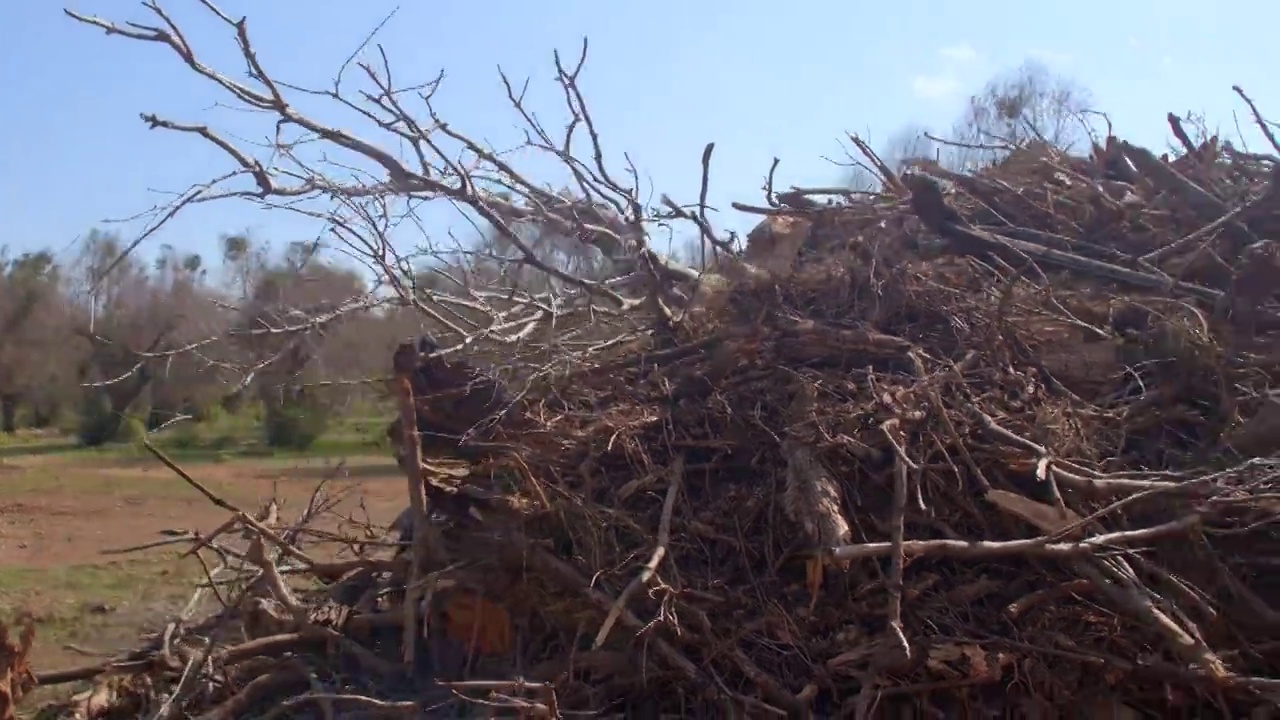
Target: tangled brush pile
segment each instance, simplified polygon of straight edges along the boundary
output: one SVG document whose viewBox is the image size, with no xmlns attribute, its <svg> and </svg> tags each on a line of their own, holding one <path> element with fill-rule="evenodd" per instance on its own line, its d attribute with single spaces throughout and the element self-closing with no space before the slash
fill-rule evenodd
<svg viewBox="0 0 1280 720">
<path fill-rule="evenodd" d="M 636 716 L 872 716 L 902 706 L 944 713 L 1090 711 L 1237 717 L 1272 703 L 1280 691 L 1280 585 L 1267 574 L 1280 550 L 1275 524 L 1280 512 L 1280 411 L 1269 393 L 1280 376 L 1280 257 L 1273 242 L 1280 220 L 1273 165 L 1207 144 L 1170 163 L 1120 141 L 1083 160 L 1032 149 L 977 177 L 927 167 L 894 183 L 874 201 L 773 211 L 764 231 L 784 235 L 800 259 L 790 270 L 722 286 L 651 347 L 577 367 L 520 400 L 464 460 L 439 459 L 439 407 L 415 387 L 429 457 L 406 470 L 427 480 L 427 509 L 442 513 L 416 523 L 410 552 L 309 566 L 326 587 L 314 606 L 269 581 L 256 586 L 257 607 L 282 607 L 283 627 L 261 622 L 257 650 L 216 650 L 208 659 L 210 677 L 237 677 L 251 661 L 284 654 L 326 668 L 330 709 L 359 695 L 393 716 L 425 712 L 442 689 L 532 716 L 587 710 Z M 200 712 L 321 697 L 287 683 L 246 700 L 244 681 L 216 683 L 183 699 L 188 712 Z M 175 685 L 182 663 L 148 665 L 149 688 Z"/>
</svg>

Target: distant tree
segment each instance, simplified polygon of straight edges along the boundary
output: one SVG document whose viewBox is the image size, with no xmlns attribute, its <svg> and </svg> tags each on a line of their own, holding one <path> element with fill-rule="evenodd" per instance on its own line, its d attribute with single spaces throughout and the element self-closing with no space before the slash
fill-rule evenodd
<svg viewBox="0 0 1280 720">
<path fill-rule="evenodd" d="M 223 235 L 219 238 L 222 255 L 222 266 L 221 279 L 223 288 L 237 298 L 249 297 L 258 279 L 269 264 L 270 248 L 269 244 L 258 241 L 248 232 Z"/>
<path fill-rule="evenodd" d="M 374 306 L 364 277 L 330 258 L 316 242 L 291 243 L 278 252 L 244 233 L 222 237 L 222 268 L 211 268 L 203 256 L 163 244 L 148 257 L 138 252 L 119 258 L 124 244 L 115 234 L 95 230 L 88 233 L 71 262 L 59 264 L 48 250 L 15 255 L 0 247 L 0 432 L 13 433 L 26 423 L 40 428 L 52 425 L 66 409 L 76 409 L 80 439 L 86 446 L 121 440 L 139 427 L 149 432 L 179 419 L 202 419 L 245 407 L 245 399 L 261 407 L 269 422 L 262 427 L 270 442 L 296 446 L 311 443 L 324 427 L 328 409 L 379 395 L 366 384 L 340 383 L 315 393 L 306 391 L 320 381 L 370 378 L 385 373 L 385 361 L 398 341 L 422 331 L 422 314 Z M 449 281 L 436 284 L 453 287 L 465 299 L 465 288 Z M 458 273 L 423 274 L 438 281 Z"/>
<path fill-rule="evenodd" d="M 1086 114 L 1092 108 L 1093 98 L 1089 90 L 1070 78 L 1052 73 L 1044 64 L 1029 61 L 1013 70 L 1002 73 L 989 80 L 981 90 L 970 98 L 961 117 L 954 126 L 951 139 L 965 146 L 950 148 L 949 165 L 965 167 L 983 166 L 997 162 L 1013 148 L 1039 141 L 1066 152 L 1078 149 L 1090 141 Z"/>
<path fill-rule="evenodd" d="M 71 296 L 75 304 L 72 325 L 77 338 L 89 347 L 79 375 L 86 389 L 81 399 L 80 440 L 93 447 L 116 439 L 130 413 L 145 417 L 147 411 L 140 407 L 162 362 L 162 353 L 181 316 L 181 310 L 156 289 L 149 265 L 137 256 L 120 257 L 123 245 L 116 235 L 92 231 L 81 244 Z"/>
<path fill-rule="evenodd" d="M 967 101 L 948 138 L 955 144 L 934 142 L 927 127 L 913 123 L 903 126 L 875 151 L 893 172 L 900 173 L 915 160 L 931 160 L 949 170 L 960 172 L 979 169 L 998 162 L 1014 148 L 1038 141 L 1065 152 L 1072 152 L 1088 146 L 1091 139 L 1087 113 L 1092 109 L 1093 97 L 1088 89 L 1070 78 L 1052 73 L 1044 64 L 1028 61 L 1016 68 L 997 74 Z M 844 185 L 852 191 L 874 192 L 880 190 L 880 178 L 866 166 L 855 165 L 846 171 Z"/>
<path fill-rule="evenodd" d="M 229 322 L 229 312 L 214 303 L 215 291 L 207 285 L 208 273 L 199 254 L 178 252 L 173 246 L 164 245 L 155 259 L 150 277 L 153 295 L 167 306 L 175 319 L 168 346 L 183 347 L 217 337 L 224 332 Z M 200 354 L 180 353 L 167 359 L 153 380 L 146 395 L 148 410 L 145 416 L 145 425 L 151 431 L 183 416 L 201 416 L 209 405 L 221 398 L 223 378 L 210 365 L 211 356 L 217 356 L 216 347 Z"/>
<path fill-rule="evenodd" d="M 19 407 L 24 399 L 30 401 L 38 395 L 46 395 L 44 384 L 56 381 L 54 370 L 57 366 L 58 335 L 64 332 L 60 271 L 51 254 L 46 251 L 24 253 L 12 260 L 0 255 L 0 430 L 6 433 L 16 432 Z"/>
<path fill-rule="evenodd" d="M 325 345 L 338 326 L 361 318 L 363 313 L 342 311 L 360 302 L 368 290 L 360 276 L 318 257 L 319 246 L 310 242 L 292 243 L 277 261 L 260 263 L 266 256 L 262 249 L 248 242 L 234 246 L 228 260 L 244 263 L 246 258 L 255 258 L 253 269 L 244 271 L 242 277 L 251 278 L 252 285 L 232 329 L 232 344 L 246 355 L 242 367 L 252 373 L 251 382 L 264 409 L 268 444 L 298 447 L 313 441 L 323 424 L 325 408 L 306 392 L 306 382 L 313 378 L 304 374 L 322 354 Z"/>
</svg>

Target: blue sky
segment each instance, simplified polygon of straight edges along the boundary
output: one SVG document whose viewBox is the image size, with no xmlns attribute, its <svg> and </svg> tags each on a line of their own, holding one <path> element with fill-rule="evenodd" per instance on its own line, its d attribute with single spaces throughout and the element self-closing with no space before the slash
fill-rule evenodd
<svg viewBox="0 0 1280 720">
<path fill-rule="evenodd" d="M 656 189 L 684 202 L 697 200 L 699 152 L 707 141 L 717 142 L 710 200 L 727 211 L 716 220 L 723 227 L 747 229 L 755 218 L 734 215 L 728 201 L 758 202 L 771 157 L 781 157 L 781 184 L 834 184 L 844 173 L 823 157 L 839 159 L 845 130 L 880 141 L 908 122 L 946 129 L 966 97 L 995 72 L 1034 57 L 1086 85 L 1125 138 L 1163 149 L 1167 136 L 1165 112 L 1199 111 L 1230 130 L 1243 106 L 1229 89 L 1237 82 L 1280 119 L 1280 89 L 1266 81 L 1278 54 L 1267 42 L 1241 39 L 1242 27 L 1280 27 L 1280 5 L 1244 0 L 1213 7 L 1188 0 L 1050 3 L 906 1 L 874 4 L 817 0 L 729 0 L 622 2 L 551 0 L 536 3 L 448 0 L 224 0 L 220 7 L 235 18 L 248 13 L 251 35 L 269 72 L 297 84 L 321 86 L 377 23 L 399 3 L 399 13 L 379 35 L 401 80 L 426 80 L 443 67 L 448 76 L 437 105 L 454 127 L 502 146 L 514 142 L 516 118 L 507 106 L 495 68 L 531 81 L 535 108 L 549 116 L 558 111 L 550 50 L 574 56 L 583 35 L 590 37 L 591 54 L 582 84 L 612 157 L 628 152 Z M 145 129 L 139 111 L 226 128 L 250 138 L 264 136 L 271 124 L 213 105 L 226 97 L 189 71 L 167 48 L 110 36 L 65 17 L 54 0 L 0 1 L 0 211 L 5 219 L 2 243 L 16 249 L 63 248 L 104 219 L 129 216 L 157 203 L 155 190 L 176 191 L 230 168 L 229 161 L 196 138 Z M 151 252 L 162 242 L 209 256 L 220 233 L 246 229 L 277 244 L 314 237 L 317 228 L 290 215 L 228 203 L 189 210 L 145 246 Z M 229 33 L 194 0 L 162 0 L 208 64 L 240 74 L 241 62 Z M 138 2 L 68 0 L 70 9 L 115 19 L 154 22 Z M 116 227 L 127 237 L 140 228 L 136 223 Z"/>
</svg>

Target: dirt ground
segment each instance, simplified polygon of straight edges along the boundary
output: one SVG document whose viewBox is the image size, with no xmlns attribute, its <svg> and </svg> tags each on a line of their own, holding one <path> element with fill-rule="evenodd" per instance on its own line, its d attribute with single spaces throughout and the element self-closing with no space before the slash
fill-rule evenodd
<svg viewBox="0 0 1280 720">
<path fill-rule="evenodd" d="M 43 568 L 103 562 L 102 550 L 132 546 L 158 539 L 160 530 L 211 530 L 228 516 L 156 461 L 46 457 L 8 458 L 0 469 L 0 567 Z M 379 458 L 347 459 L 343 468 L 322 460 L 267 460 L 208 463 L 185 467 L 196 479 L 226 499 L 251 512 L 273 495 L 281 499 L 283 519 L 302 508 L 318 482 L 332 474 L 331 488 L 354 490 L 342 509 L 359 512 L 361 502 L 374 522 L 389 522 L 405 505 L 404 478 L 393 462 Z"/>
<path fill-rule="evenodd" d="M 0 618 L 22 612 L 33 612 L 38 623 L 37 670 L 91 663 L 86 654 L 108 654 L 134 645 L 139 633 L 165 621 L 189 597 L 201 569 L 188 560 L 185 566 L 175 558 L 183 545 L 125 554 L 111 552 L 165 539 L 162 531 L 211 531 L 229 516 L 155 460 L 76 456 L 6 457 L 0 464 Z M 404 477 L 390 458 L 349 458 L 341 462 L 317 459 L 266 459 L 182 464 L 185 470 L 217 495 L 252 513 L 273 496 L 281 500 L 281 520 L 295 518 L 317 485 L 328 477 L 330 492 L 349 491 L 338 511 L 385 526 L 405 505 Z"/>
</svg>

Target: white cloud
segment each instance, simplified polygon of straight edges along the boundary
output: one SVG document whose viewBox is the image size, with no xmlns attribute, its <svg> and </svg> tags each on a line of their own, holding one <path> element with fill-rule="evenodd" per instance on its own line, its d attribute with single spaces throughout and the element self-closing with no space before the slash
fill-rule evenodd
<svg viewBox="0 0 1280 720">
<path fill-rule="evenodd" d="M 919 75 L 913 78 L 913 91 L 919 97 L 927 99 L 940 99 L 952 95 L 960 89 L 960 82 L 954 77 L 947 75 Z"/>
<path fill-rule="evenodd" d="M 938 54 L 942 57 L 948 60 L 961 63 L 973 61 L 977 58 L 977 54 L 976 50 L 966 43 L 961 44 L 946 46 L 939 49 Z"/>
<path fill-rule="evenodd" d="M 962 89 L 962 78 L 972 74 L 980 58 L 979 54 L 969 43 L 958 43 L 938 48 L 936 52 L 939 59 L 932 73 L 920 74 L 912 77 L 912 88 L 917 97 L 928 100 L 940 100 L 954 95 Z"/>
</svg>

